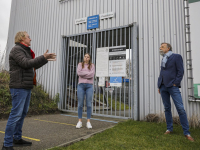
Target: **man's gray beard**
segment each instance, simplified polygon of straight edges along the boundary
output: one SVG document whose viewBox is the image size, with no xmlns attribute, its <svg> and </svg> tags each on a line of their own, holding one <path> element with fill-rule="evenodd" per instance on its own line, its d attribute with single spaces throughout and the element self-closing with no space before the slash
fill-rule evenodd
<svg viewBox="0 0 200 150">
<path fill-rule="evenodd" d="M 165 53 L 161 50 L 159 52 L 161 56 L 164 56 Z"/>
</svg>

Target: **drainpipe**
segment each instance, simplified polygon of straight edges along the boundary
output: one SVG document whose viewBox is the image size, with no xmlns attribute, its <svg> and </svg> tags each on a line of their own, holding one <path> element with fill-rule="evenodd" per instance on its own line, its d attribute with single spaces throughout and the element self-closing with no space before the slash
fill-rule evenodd
<svg viewBox="0 0 200 150">
<path fill-rule="evenodd" d="M 188 100 L 191 102 L 200 102 L 200 100 L 196 99 L 194 96 L 193 78 L 193 74 L 192 61 L 192 55 L 191 44 L 191 40 L 190 23 L 189 7 L 189 3 L 188 0 L 184 0 L 184 5 L 185 21 L 185 29 L 186 45 L 186 51 L 187 67 L 187 72 L 188 78 L 187 76 L 188 90 Z"/>
</svg>

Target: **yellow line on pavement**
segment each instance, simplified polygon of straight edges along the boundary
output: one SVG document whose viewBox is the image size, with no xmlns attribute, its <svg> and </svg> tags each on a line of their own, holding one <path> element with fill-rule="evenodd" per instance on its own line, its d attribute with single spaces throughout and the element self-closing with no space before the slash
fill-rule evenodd
<svg viewBox="0 0 200 150">
<path fill-rule="evenodd" d="M 77 125 L 64 123 L 58 122 L 49 121 L 45 120 L 35 119 L 33 119 L 39 121 L 52 123 L 61 124 L 72 126 L 76 126 Z"/>
<path fill-rule="evenodd" d="M 21 136 L 24 138 L 29 139 L 35 141 L 40 141 L 40 139 L 30 138 L 31 137 Z M 0 133 L 4 133 L 6 132 L 0 131 Z"/>
<path fill-rule="evenodd" d="M 23 136 L 22 137 L 24 138 L 36 141 L 40 141 L 40 139 L 31 138 Z"/>
</svg>

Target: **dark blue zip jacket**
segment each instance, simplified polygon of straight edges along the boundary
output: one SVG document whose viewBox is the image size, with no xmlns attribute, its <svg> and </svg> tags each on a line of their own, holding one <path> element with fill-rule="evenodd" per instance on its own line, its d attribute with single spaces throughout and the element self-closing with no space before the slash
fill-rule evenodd
<svg viewBox="0 0 200 150">
<path fill-rule="evenodd" d="M 163 84 L 167 87 L 172 87 L 173 85 L 174 84 L 180 88 L 181 86 L 181 81 L 183 77 L 184 72 L 183 61 L 182 56 L 179 54 L 172 54 L 168 59 L 166 64 L 165 67 L 165 68 L 161 66 L 161 69 L 160 74 L 158 78 L 158 82 L 157 84 L 159 89 L 163 81 Z"/>
</svg>

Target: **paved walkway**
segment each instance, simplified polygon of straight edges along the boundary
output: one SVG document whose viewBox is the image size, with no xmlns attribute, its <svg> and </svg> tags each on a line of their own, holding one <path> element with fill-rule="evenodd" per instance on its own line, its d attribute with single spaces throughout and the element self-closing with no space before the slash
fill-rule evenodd
<svg viewBox="0 0 200 150">
<path fill-rule="evenodd" d="M 77 141 L 88 138 L 90 136 L 103 131 L 116 125 L 119 121 L 123 121 L 124 120 L 99 117 L 95 117 L 91 119 L 91 123 L 93 127 L 92 129 L 87 129 L 86 126 L 86 119 L 87 118 L 83 117 L 83 128 L 79 129 L 75 128 L 77 121 L 78 121 L 77 114 L 68 113 L 66 114 L 60 114 L 46 115 L 27 117 L 25 119 L 23 129 L 23 139 L 30 141 L 33 143 L 31 147 L 16 147 L 13 149 L 18 150 L 42 150 L 47 149 L 58 146 L 64 146 Z M 3 143 L 4 134 L 7 121 L 7 120 L 3 121 L 0 121 L 0 148 L 2 147 Z"/>
</svg>

